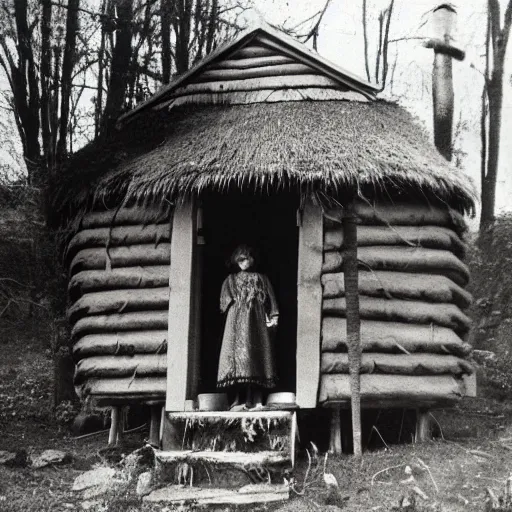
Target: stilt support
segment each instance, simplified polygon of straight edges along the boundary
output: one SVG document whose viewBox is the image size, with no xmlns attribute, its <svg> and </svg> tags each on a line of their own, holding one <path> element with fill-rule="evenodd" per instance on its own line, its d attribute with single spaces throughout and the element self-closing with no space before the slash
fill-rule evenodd
<svg viewBox="0 0 512 512">
<path fill-rule="evenodd" d="M 417 409 L 416 416 L 416 442 L 423 442 L 431 440 L 432 434 L 432 425 L 430 413 L 430 409 Z"/>
<path fill-rule="evenodd" d="M 155 448 L 159 448 L 160 444 L 160 426 L 162 414 L 162 405 L 151 405 L 151 417 L 150 421 L 149 444 Z"/>
<path fill-rule="evenodd" d="M 341 420 L 341 412 L 340 408 L 335 406 L 331 408 L 332 412 L 331 418 L 330 443 L 329 452 L 335 455 L 342 455 Z"/>
<path fill-rule="evenodd" d="M 117 445 L 120 439 L 120 431 L 122 419 L 122 412 L 121 407 L 117 406 L 113 406 L 111 410 L 111 423 L 108 442 L 108 446 L 113 446 Z"/>
</svg>

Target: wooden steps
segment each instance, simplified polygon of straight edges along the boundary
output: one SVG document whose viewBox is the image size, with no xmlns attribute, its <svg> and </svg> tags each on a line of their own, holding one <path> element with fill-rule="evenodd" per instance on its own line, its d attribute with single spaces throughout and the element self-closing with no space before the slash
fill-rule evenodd
<svg viewBox="0 0 512 512">
<path fill-rule="evenodd" d="M 230 489 L 228 503 L 234 503 L 241 499 L 238 493 L 249 485 L 275 484 L 280 486 L 293 469 L 295 452 L 295 441 L 297 429 L 295 411 L 279 410 L 261 410 L 240 412 L 218 411 L 165 413 L 162 431 L 162 450 L 156 452 L 157 470 L 159 482 L 175 485 L 182 484 L 190 486 L 194 489 L 219 489 L 219 499 L 224 499 L 222 490 Z M 218 496 L 215 491 L 210 499 L 216 500 Z M 177 502 L 181 499 L 182 494 L 178 493 Z M 178 491 L 174 486 L 171 494 Z"/>
</svg>

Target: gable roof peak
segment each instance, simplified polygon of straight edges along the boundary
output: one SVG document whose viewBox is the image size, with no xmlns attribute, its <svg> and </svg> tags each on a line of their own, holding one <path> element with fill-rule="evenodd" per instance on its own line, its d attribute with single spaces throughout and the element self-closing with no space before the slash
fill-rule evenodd
<svg viewBox="0 0 512 512">
<path fill-rule="evenodd" d="M 265 39 L 264 44 L 269 44 L 275 48 L 289 52 L 296 59 L 320 73 L 324 74 L 337 81 L 364 95 L 369 99 L 373 99 L 378 91 L 377 87 L 355 74 L 333 63 L 291 36 L 269 24 L 257 8 L 252 8 L 247 15 L 248 26 L 232 40 L 223 44 L 204 58 L 189 70 L 178 77 L 151 97 L 120 117 L 117 123 L 122 123 L 135 116 L 141 111 L 158 105 L 167 102 L 176 89 L 185 85 L 201 73 L 213 62 L 230 55 L 255 40 L 259 42 L 261 38 Z"/>
</svg>

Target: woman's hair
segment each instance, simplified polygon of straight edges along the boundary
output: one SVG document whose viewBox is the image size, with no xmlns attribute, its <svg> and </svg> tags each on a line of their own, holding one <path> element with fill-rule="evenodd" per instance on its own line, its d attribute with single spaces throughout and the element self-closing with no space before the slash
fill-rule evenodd
<svg viewBox="0 0 512 512">
<path fill-rule="evenodd" d="M 253 267 L 256 261 L 256 257 L 254 249 L 249 246 L 245 244 L 240 244 L 234 251 L 231 256 L 230 263 L 234 266 L 238 265 L 239 260 L 245 257 L 251 258 L 253 261 Z"/>
</svg>

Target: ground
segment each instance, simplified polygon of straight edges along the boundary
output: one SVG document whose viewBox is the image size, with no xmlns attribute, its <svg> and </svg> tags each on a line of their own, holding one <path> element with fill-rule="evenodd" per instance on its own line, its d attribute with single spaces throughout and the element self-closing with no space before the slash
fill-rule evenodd
<svg viewBox="0 0 512 512">
<path fill-rule="evenodd" d="M 403 508 L 399 510 L 483 511 L 490 488 L 498 497 L 504 495 L 507 479 L 512 473 L 512 402 L 487 398 L 466 399 L 455 409 L 435 411 L 434 415 L 442 430 L 442 435 L 433 441 L 422 444 L 393 445 L 366 452 L 360 464 L 351 457 L 327 457 L 325 472 L 334 475 L 341 492 L 330 494 L 324 482 L 324 458 L 321 453 L 303 481 L 309 463 L 304 449 L 300 454 L 290 502 L 260 510 L 298 511 L 325 510 L 326 503 L 332 502 L 348 512 L 369 510 L 384 511 L 393 510 L 404 497 L 415 496 L 416 508 Z M 95 466 L 115 463 L 106 447 L 107 433 L 83 439 L 73 439 L 67 428 L 56 425 L 51 412 L 52 378 L 52 363 L 48 348 L 33 336 L 20 335 L 19 331 L 0 326 L 0 450 L 23 451 L 34 456 L 46 449 L 61 449 L 73 455 L 70 463 L 37 469 L 27 466 L 7 467 L 0 465 L 0 512 L 53 512 L 82 510 L 80 497 L 71 490 L 73 480 L 82 472 Z M 115 495 L 102 512 L 143 512 L 163 510 L 165 506 L 145 505 L 134 495 Z M 148 430 L 131 435 L 120 451 L 128 453 L 143 443 Z"/>
</svg>

